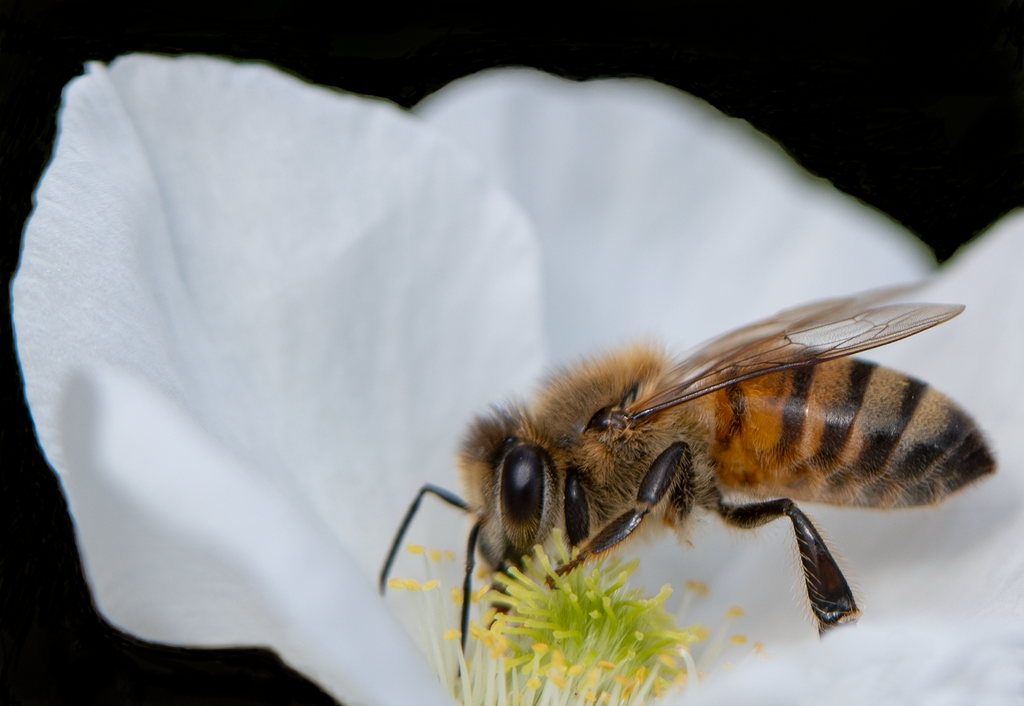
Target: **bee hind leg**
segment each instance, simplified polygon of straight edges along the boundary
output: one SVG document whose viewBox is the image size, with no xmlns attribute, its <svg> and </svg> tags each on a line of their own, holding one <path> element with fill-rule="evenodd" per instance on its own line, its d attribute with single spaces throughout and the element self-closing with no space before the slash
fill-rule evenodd
<svg viewBox="0 0 1024 706">
<path fill-rule="evenodd" d="M 854 622 L 859 618 L 860 613 L 849 585 L 817 530 L 807 516 L 790 499 L 780 499 L 734 506 L 728 505 L 719 500 L 715 510 L 727 523 L 740 528 L 757 528 L 785 514 L 792 521 L 806 581 L 808 597 L 821 634 L 839 625 Z"/>
<path fill-rule="evenodd" d="M 660 454 L 651 465 L 639 487 L 635 506 L 610 522 L 582 547 L 575 558 L 557 568 L 556 573 L 560 576 L 571 571 L 584 562 L 591 556 L 610 550 L 623 541 L 639 527 L 647 514 L 662 501 L 670 489 L 677 485 L 680 478 L 689 478 L 692 466 L 690 449 L 687 443 L 679 441 L 672 444 Z M 553 581 L 549 576 L 548 585 L 553 585 Z"/>
</svg>

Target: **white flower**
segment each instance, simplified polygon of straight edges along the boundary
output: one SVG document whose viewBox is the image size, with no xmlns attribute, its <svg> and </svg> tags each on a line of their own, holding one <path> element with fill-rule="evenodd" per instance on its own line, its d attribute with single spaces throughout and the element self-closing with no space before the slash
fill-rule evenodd
<svg viewBox="0 0 1024 706">
<path fill-rule="evenodd" d="M 544 366 L 636 335 L 655 334 L 680 349 L 715 333 L 802 301 L 923 277 L 930 269 L 921 249 L 894 225 L 786 164 L 772 144 L 677 93 L 649 83 L 604 82 L 576 85 L 521 70 L 470 77 L 438 93 L 410 116 L 386 104 L 309 87 L 268 68 L 206 59 L 133 56 L 91 70 L 67 87 L 57 150 L 37 194 L 13 291 L 18 348 L 39 440 L 67 491 L 92 592 L 107 618 L 144 638 L 191 645 L 266 644 L 346 703 L 446 703 L 446 697 L 375 591 L 376 572 L 401 513 L 423 481 L 458 489 L 451 458 L 462 427 L 474 412 L 530 386 Z M 810 507 L 863 593 L 864 619 L 820 642 L 803 614 L 789 528 L 781 523 L 743 538 L 706 523 L 689 549 L 667 541 L 645 550 L 640 576 L 652 587 L 698 578 L 710 584 L 717 606 L 743 605 L 749 617 L 741 629 L 778 657 L 711 678 L 694 696 L 706 703 L 928 701 L 1013 701 L 1024 685 L 1024 515 L 1022 511 L 1024 287 L 1014 267 L 1024 256 L 1020 220 L 1010 218 L 937 274 L 920 298 L 968 304 L 958 320 L 867 356 L 933 383 L 977 416 L 1001 463 L 997 476 L 934 509 L 889 513 Z M 415 529 L 433 545 L 462 549 L 466 521 L 429 502 Z"/>
</svg>

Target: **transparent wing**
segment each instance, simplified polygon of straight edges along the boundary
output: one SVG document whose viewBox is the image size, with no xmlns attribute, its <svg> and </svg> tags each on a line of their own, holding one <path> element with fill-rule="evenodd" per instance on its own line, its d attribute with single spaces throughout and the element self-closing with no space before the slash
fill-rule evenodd
<svg viewBox="0 0 1024 706">
<path fill-rule="evenodd" d="M 635 421 L 735 383 L 783 369 L 814 364 L 878 347 L 912 335 L 953 318 L 965 308 L 960 305 L 926 304 L 921 303 L 874 305 L 906 292 L 909 287 L 876 291 L 849 298 L 821 301 L 781 312 L 775 316 L 712 339 L 684 357 L 672 370 L 660 389 L 631 405 L 627 413 Z"/>
</svg>

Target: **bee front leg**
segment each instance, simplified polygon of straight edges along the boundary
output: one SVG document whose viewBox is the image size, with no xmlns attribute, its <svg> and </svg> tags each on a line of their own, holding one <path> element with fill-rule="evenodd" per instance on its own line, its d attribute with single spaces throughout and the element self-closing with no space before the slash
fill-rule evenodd
<svg viewBox="0 0 1024 706">
<path fill-rule="evenodd" d="M 654 461 L 641 482 L 634 507 L 613 520 L 583 546 L 573 560 L 556 568 L 557 575 L 563 575 L 586 561 L 589 557 L 609 550 L 623 541 L 639 527 L 647 514 L 662 501 L 669 489 L 676 485 L 680 477 L 689 477 L 692 466 L 690 448 L 685 442 L 675 442 L 662 452 Z M 551 586 L 554 582 L 549 578 L 548 582 Z"/>
<path fill-rule="evenodd" d="M 842 624 L 855 622 L 860 615 L 851 590 L 846 580 L 817 530 L 807 516 L 789 499 L 781 499 L 735 506 L 726 505 L 719 498 L 716 510 L 727 523 L 740 528 L 757 528 L 785 514 L 792 522 L 804 571 L 809 601 L 813 612 L 818 622 L 819 634 Z"/>
<path fill-rule="evenodd" d="M 406 513 L 392 543 L 379 577 L 379 592 L 382 597 L 385 593 L 389 574 L 404 536 L 419 508 L 423 497 L 428 493 L 433 494 L 447 503 L 463 511 L 470 511 L 469 505 L 459 497 L 450 491 L 432 484 L 425 484 L 419 491 Z"/>
</svg>

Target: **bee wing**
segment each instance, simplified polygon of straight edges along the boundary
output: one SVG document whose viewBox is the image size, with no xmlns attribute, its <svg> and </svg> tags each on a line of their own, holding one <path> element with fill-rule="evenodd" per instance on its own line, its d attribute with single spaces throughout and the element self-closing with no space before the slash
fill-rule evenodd
<svg viewBox="0 0 1024 706">
<path fill-rule="evenodd" d="M 681 360 L 669 373 L 667 385 L 630 406 L 629 418 L 638 421 L 658 412 L 747 379 L 789 368 L 815 364 L 881 346 L 912 335 L 953 318 L 965 309 L 960 305 L 928 304 L 906 304 L 874 305 L 905 292 L 908 288 L 876 291 L 850 298 L 821 301 L 781 312 L 775 316 L 712 339 Z"/>
</svg>

